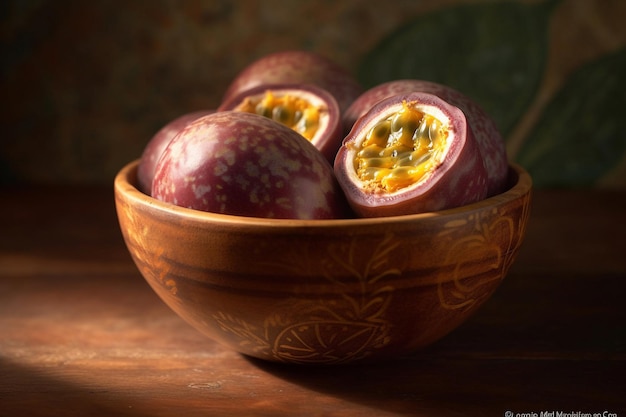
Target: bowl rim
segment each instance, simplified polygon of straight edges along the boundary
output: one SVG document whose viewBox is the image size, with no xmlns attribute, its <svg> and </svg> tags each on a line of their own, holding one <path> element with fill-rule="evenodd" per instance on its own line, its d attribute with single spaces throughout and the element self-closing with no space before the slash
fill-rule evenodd
<svg viewBox="0 0 626 417">
<path fill-rule="evenodd" d="M 405 215 L 370 218 L 350 218 L 313 220 L 257 218 L 201 211 L 179 206 L 158 200 L 144 193 L 138 189 L 136 184 L 137 180 L 136 175 L 140 159 L 135 159 L 124 166 L 116 175 L 114 181 L 114 191 L 117 199 L 123 199 L 175 217 L 183 218 L 195 222 L 218 223 L 226 225 L 251 226 L 274 228 L 279 227 L 288 228 L 311 227 L 319 228 L 356 226 L 379 225 L 417 221 L 429 218 L 451 216 L 496 207 L 515 200 L 531 192 L 532 188 L 532 179 L 529 173 L 520 165 L 509 161 L 509 175 L 515 175 L 509 181 L 514 182 L 506 191 L 474 203 L 454 208 L 437 211 Z"/>
</svg>

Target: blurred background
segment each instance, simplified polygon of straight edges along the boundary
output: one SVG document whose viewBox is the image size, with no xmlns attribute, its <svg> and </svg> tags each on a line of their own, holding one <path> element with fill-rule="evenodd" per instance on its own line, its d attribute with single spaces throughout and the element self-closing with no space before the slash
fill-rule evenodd
<svg viewBox="0 0 626 417">
<path fill-rule="evenodd" d="M 229 83 L 248 63 L 274 51 L 303 48 L 324 55 L 353 73 L 365 88 L 392 78 L 421 78 L 446 83 L 475 98 L 496 120 L 505 138 L 510 158 L 529 168 L 538 186 L 587 186 L 626 189 L 626 137 L 623 119 L 626 106 L 626 57 L 626 2 L 619 0 L 489 0 L 260 0 L 166 0 L 142 1 L 5 0 L 0 3 L 2 56 L 1 93 L 0 184 L 111 184 L 120 167 L 139 157 L 143 148 L 160 127 L 186 111 L 217 108 Z"/>
</svg>

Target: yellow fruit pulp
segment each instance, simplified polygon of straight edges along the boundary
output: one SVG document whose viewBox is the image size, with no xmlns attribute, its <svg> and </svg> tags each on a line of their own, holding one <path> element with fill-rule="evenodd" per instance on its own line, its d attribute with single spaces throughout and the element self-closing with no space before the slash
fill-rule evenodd
<svg viewBox="0 0 626 417">
<path fill-rule="evenodd" d="M 242 103 L 237 106 L 235 110 L 258 114 L 272 119 L 286 126 L 299 133 L 310 141 L 315 135 L 319 127 L 320 117 L 322 110 L 320 106 L 316 106 L 307 100 L 287 94 L 283 95 L 277 95 L 271 91 L 267 91 L 263 97 L 248 97 L 244 99 Z"/>
<path fill-rule="evenodd" d="M 357 175 L 367 186 L 377 191 L 392 193 L 419 182 L 430 171 L 440 163 L 441 156 L 446 146 L 448 135 L 448 128 L 438 119 L 417 109 L 415 103 L 408 103 L 404 102 L 401 110 L 394 114 L 381 120 L 367 132 L 366 136 L 356 154 L 354 165 Z"/>
</svg>

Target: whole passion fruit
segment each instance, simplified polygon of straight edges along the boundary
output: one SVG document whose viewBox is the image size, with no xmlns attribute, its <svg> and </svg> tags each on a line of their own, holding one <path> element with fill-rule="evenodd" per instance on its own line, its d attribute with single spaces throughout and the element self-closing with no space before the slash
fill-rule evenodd
<svg viewBox="0 0 626 417">
<path fill-rule="evenodd" d="M 461 109 L 464 113 L 478 143 L 488 176 L 488 196 L 495 195 L 503 191 L 506 184 L 508 168 L 508 160 L 504 142 L 494 121 L 474 100 L 455 89 L 451 87 L 437 83 L 423 80 L 407 79 L 392 81 L 375 86 L 366 91 L 355 100 L 342 116 L 342 122 L 344 126 L 344 133 L 349 132 L 356 120 L 367 112 L 374 105 L 381 100 L 394 95 L 416 92 L 430 93 Z"/>
<path fill-rule="evenodd" d="M 302 219 L 324 219 L 346 217 L 347 204 L 333 174 L 332 167 L 318 150 L 302 136 L 291 129 L 266 117 L 251 113 L 231 111 L 223 111 L 202 117 L 187 125 L 170 143 L 163 153 L 157 164 L 151 195 L 156 199 L 184 207 L 218 213 L 252 217 Z"/>
<path fill-rule="evenodd" d="M 335 174 L 350 204 L 357 215 L 364 217 L 376 217 L 411 214 L 457 207 L 484 199 L 487 193 L 487 175 L 475 138 L 463 112 L 434 95 L 425 93 L 410 93 L 389 97 L 377 103 L 357 121 L 339 151 L 334 166 Z"/>
<path fill-rule="evenodd" d="M 227 100 L 243 91 L 259 85 L 276 84 L 312 84 L 324 89 L 334 96 L 342 112 L 363 92 L 362 87 L 351 74 L 334 62 L 318 54 L 309 51 L 295 50 L 289 50 L 269 54 L 251 63 L 238 74 L 228 87 L 224 96 L 223 101 Z"/>
<path fill-rule="evenodd" d="M 284 85 L 271 85 L 257 86 L 243 92 L 222 103 L 218 111 L 233 110 L 254 113 L 270 118 L 291 128 L 303 136 L 322 152 L 328 161 L 332 164 L 343 139 L 343 135 L 338 104 L 333 96 L 325 90 L 313 85 L 282 84 Z"/>
<path fill-rule="evenodd" d="M 158 160 L 166 147 L 176 134 L 189 123 L 203 116 L 215 112 L 212 110 L 201 110 L 184 114 L 172 120 L 162 127 L 150 140 L 143 150 L 138 167 L 137 174 L 138 184 L 140 191 L 150 195 L 156 166 Z"/>
</svg>

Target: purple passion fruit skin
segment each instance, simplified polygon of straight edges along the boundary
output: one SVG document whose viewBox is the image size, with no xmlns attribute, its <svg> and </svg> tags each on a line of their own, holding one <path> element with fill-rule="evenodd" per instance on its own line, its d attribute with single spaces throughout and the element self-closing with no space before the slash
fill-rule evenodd
<svg viewBox="0 0 626 417">
<path fill-rule="evenodd" d="M 217 111 L 233 110 L 254 113 L 270 118 L 293 129 L 312 143 L 327 159 L 332 164 L 343 139 L 343 135 L 338 104 L 333 96 L 325 90 L 313 85 L 281 84 L 273 85 L 257 86 L 236 95 L 227 101 L 222 103 Z"/>
<path fill-rule="evenodd" d="M 324 89 L 334 96 L 342 112 L 363 92 L 363 88 L 346 70 L 327 58 L 312 52 L 298 50 L 277 52 L 267 55 L 251 63 L 240 72 L 232 82 L 225 93 L 223 101 L 227 101 L 233 96 L 258 85 L 275 84 L 312 84 Z"/>
<path fill-rule="evenodd" d="M 187 208 L 217 213 L 251 217 L 285 219 L 329 219 L 346 217 L 348 208 L 345 199 L 334 177 L 332 167 L 315 147 L 298 133 L 268 118 L 250 113 L 230 111 L 222 111 L 200 118 L 188 125 L 171 141 L 158 162 L 152 189 L 152 196 L 159 200 Z"/>
<path fill-rule="evenodd" d="M 453 208 L 479 201 L 485 198 L 487 193 L 487 175 L 478 146 L 463 112 L 434 95 L 425 93 L 410 93 L 389 97 L 379 102 L 357 121 L 339 151 L 334 166 L 335 174 L 354 212 L 361 217 L 380 217 L 412 214 Z"/>
<path fill-rule="evenodd" d="M 344 133 L 349 132 L 353 124 L 374 105 L 382 99 L 399 94 L 407 94 L 413 92 L 419 92 L 430 93 L 459 108 L 465 113 L 466 117 L 478 143 L 488 176 L 488 196 L 492 196 L 503 192 L 506 185 L 508 170 L 508 160 L 504 141 L 493 119 L 472 99 L 451 87 L 429 81 L 408 79 L 406 80 L 396 80 L 381 84 L 366 91 L 355 100 L 343 115 Z"/>
<path fill-rule="evenodd" d="M 144 149 L 142 153 L 138 167 L 137 178 L 140 191 L 150 195 L 156 165 L 162 153 L 174 136 L 179 133 L 181 129 L 191 122 L 203 116 L 213 113 L 215 110 L 200 110 L 193 112 L 184 114 L 172 120 L 161 128 L 150 140 Z"/>
</svg>

